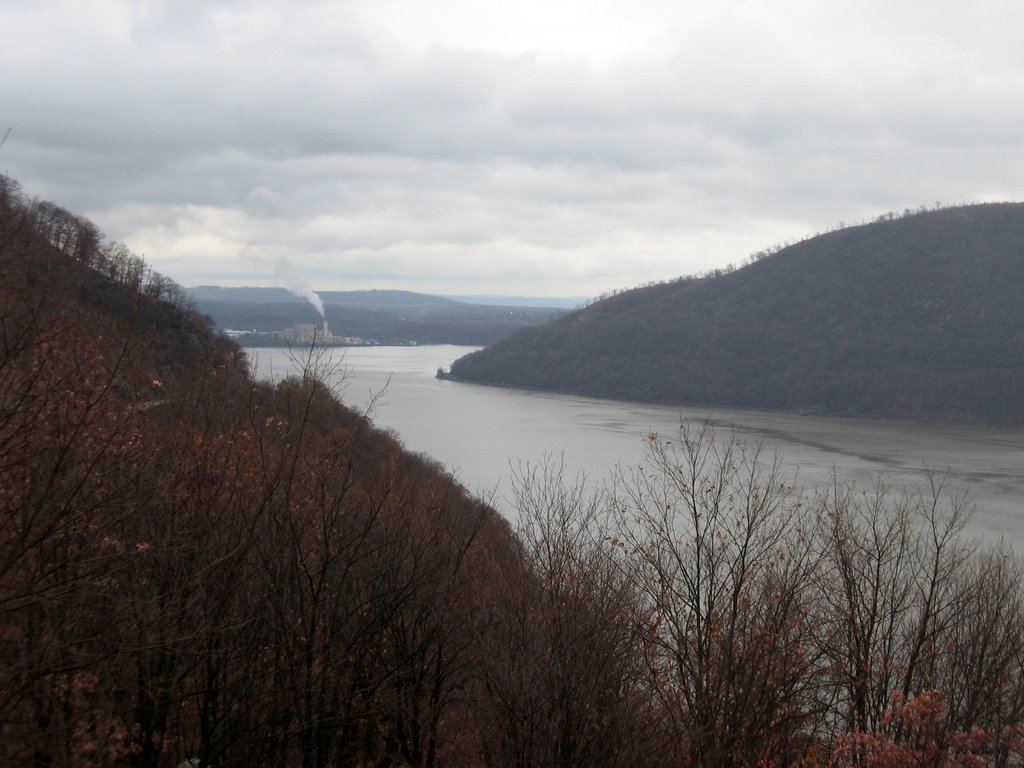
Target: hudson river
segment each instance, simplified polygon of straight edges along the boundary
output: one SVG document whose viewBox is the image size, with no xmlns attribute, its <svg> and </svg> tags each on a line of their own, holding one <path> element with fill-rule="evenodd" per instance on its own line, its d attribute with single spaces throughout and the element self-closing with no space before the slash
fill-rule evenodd
<svg viewBox="0 0 1024 768">
<path fill-rule="evenodd" d="M 361 410 L 369 409 L 377 426 L 395 431 L 408 449 L 427 454 L 448 468 L 467 488 L 487 498 L 507 516 L 514 516 L 510 496 L 510 475 L 521 462 L 537 463 L 546 455 L 563 458 L 570 474 L 584 473 L 595 489 L 619 466 L 627 469 L 643 462 L 645 437 L 654 431 L 669 438 L 683 422 L 710 422 L 723 433 L 734 433 L 751 445 L 762 442 L 765 455 L 782 454 L 788 479 L 807 490 L 830 481 L 833 471 L 867 491 L 881 478 L 896 491 L 926 483 L 926 469 L 944 473 L 949 488 L 966 492 L 975 512 L 967 533 L 992 541 L 1001 537 L 1024 553 L 1024 431 L 805 416 L 742 410 L 654 406 L 484 386 L 436 379 L 436 371 L 476 348 L 451 346 L 369 347 L 322 350 L 334 370 L 329 379 L 343 402 Z M 277 378 L 301 370 L 302 361 L 283 349 L 247 350 L 260 378 Z"/>
</svg>

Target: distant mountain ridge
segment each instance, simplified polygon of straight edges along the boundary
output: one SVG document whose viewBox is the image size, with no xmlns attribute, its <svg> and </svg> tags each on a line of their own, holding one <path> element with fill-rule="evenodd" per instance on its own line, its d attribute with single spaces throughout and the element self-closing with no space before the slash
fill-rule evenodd
<svg viewBox="0 0 1024 768">
<path fill-rule="evenodd" d="M 838 230 L 777 251 L 741 269 L 701 279 L 689 278 L 624 292 L 514 336 L 455 362 L 451 376 L 472 381 L 650 402 L 739 406 L 824 413 L 997 424 L 1024 424 L 1024 204 L 1002 203 L 933 210 Z"/>
<path fill-rule="evenodd" d="M 444 298 L 472 304 L 507 306 L 521 306 L 570 309 L 574 309 L 590 301 L 590 297 L 578 296 L 543 297 L 527 296 L 500 295 L 445 295 Z"/>
<path fill-rule="evenodd" d="M 333 333 L 393 343 L 444 343 L 474 345 L 490 344 L 522 328 L 542 323 L 564 312 L 563 308 L 472 304 L 443 297 L 400 290 L 363 290 L 359 291 L 317 291 Z M 276 331 L 301 323 L 319 322 L 321 316 L 308 300 L 283 288 L 199 286 L 187 289 L 200 311 L 210 316 L 221 329 L 252 329 L 262 332 Z"/>
<path fill-rule="evenodd" d="M 441 305 L 451 302 L 462 304 L 511 307 L 531 307 L 543 309 L 572 309 L 590 301 L 589 297 L 578 296 L 548 297 L 508 295 L 448 295 L 426 294 L 404 290 L 382 289 L 345 291 L 315 291 L 327 303 L 361 303 L 385 306 L 396 306 L 424 301 Z M 200 285 L 186 288 L 196 300 L 213 302 L 252 303 L 278 302 L 285 303 L 301 303 L 307 300 L 281 287 L 257 287 L 253 286 L 229 287 L 210 285 Z"/>
<path fill-rule="evenodd" d="M 438 306 L 447 306 L 458 302 L 449 298 L 401 290 L 386 290 L 374 289 L 370 290 L 338 291 L 318 291 L 314 292 L 327 304 L 354 304 L 382 308 L 406 307 L 427 304 Z M 186 288 L 196 301 L 207 302 L 220 302 L 236 304 L 264 304 L 268 302 L 295 304 L 309 303 L 307 299 L 282 287 L 231 287 L 204 285 Z"/>
</svg>

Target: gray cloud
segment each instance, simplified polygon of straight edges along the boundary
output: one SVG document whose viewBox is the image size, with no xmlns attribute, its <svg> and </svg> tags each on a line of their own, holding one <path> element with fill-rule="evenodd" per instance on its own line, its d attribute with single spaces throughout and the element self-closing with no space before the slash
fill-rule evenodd
<svg viewBox="0 0 1024 768">
<path fill-rule="evenodd" d="M 446 292 L 590 293 L 740 261 L 753 250 L 847 221 L 923 204 L 1021 197 L 1024 159 L 1024 57 L 1015 36 L 1024 12 L 1011 3 L 875 2 L 690 3 L 683 9 L 654 0 L 589 9 L 584 4 L 503 6 L 447 0 L 424 7 L 409 0 L 330 2 L 105 2 L 84 6 L 68 0 L 0 4 L 0 23 L 11 42 L 0 53 L 6 77 L 0 84 L 0 128 L 14 130 L 0 153 L 0 164 L 31 192 L 89 216 L 179 282 L 273 283 L 274 263 L 289 263 L 319 288 L 385 285 Z"/>
</svg>

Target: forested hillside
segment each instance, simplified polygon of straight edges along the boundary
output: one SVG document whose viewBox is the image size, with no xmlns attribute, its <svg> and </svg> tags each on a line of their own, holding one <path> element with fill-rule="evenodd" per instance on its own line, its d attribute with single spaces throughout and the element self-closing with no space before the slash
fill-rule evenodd
<svg viewBox="0 0 1024 768">
<path fill-rule="evenodd" d="M 1024 424 L 1024 204 L 992 204 L 921 212 L 836 231 L 790 246 L 737 270 L 623 292 L 537 328 L 529 329 L 453 364 L 452 376 L 468 380 L 650 402 L 722 405 L 871 416 L 997 424 Z"/>
<path fill-rule="evenodd" d="M 58 208 L 26 202 L 5 178 L 0 235 L 0 696 L 0 763 L 7 765 L 175 765 L 194 756 L 197 765 L 321 765 L 408 753 L 410 762 L 443 760 L 461 744 L 441 717 L 464 709 L 467 656 L 485 618 L 488 592 L 515 563 L 518 551 L 506 523 L 426 458 L 406 453 L 395 440 L 337 401 L 318 379 L 315 360 L 304 377 L 271 386 L 252 381 L 242 352 L 184 303 L 183 292 L 120 246 L 81 241 L 90 225 Z"/>
<path fill-rule="evenodd" d="M 968 507 L 936 482 L 909 494 L 835 485 L 803 493 L 788 484 L 784 466 L 727 436 L 693 425 L 674 435 L 649 435 L 647 464 L 634 474 L 620 473 L 606 497 L 591 497 L 555 464 L 519 468 L 514 485 L 517 532 L 425 457 L 415 455 L 332 396 L 314 353 L 302 376 L 273 385 L 252 380 L 240 349 L 212 332 L 172 283 L 67 211 L 26 201 L 8 178 L 0 180 L 0 765 L 66 768 L 129 766 L 133 768 L 522 767 L 656 768 L 662 766 L 1003 766 L 1024 764 L 1024 607 L 1021 560 L 1007 550 L 982 551 L 960 537 Z"/>
</svg>

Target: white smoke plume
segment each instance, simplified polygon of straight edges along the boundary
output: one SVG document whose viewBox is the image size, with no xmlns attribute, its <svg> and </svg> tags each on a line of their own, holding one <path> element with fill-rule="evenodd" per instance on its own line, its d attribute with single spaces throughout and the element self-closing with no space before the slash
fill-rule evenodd
<svg viewBox="0 0 1024 768">
<path fill-rule="evenodd" d="M 323 301 L 311 287 L 306 279 L 297 274 L 289 261 L 284 258 L 276 260 L 274 271 L 275 279 L 281 283 L 283 287 L 295 295 L 305 299 L 317 310 L 321 317 L 325 319 L 325 313 Z"/>
</svg>

